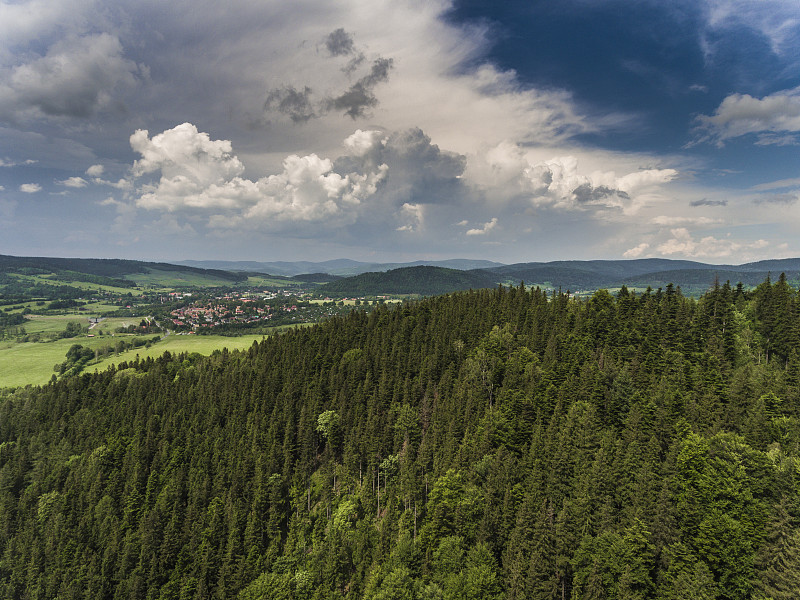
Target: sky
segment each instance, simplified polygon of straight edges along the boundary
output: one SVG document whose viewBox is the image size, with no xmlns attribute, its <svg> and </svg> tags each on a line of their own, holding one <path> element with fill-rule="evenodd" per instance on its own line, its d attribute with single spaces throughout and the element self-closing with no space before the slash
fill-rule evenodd
<svg viewBox="0 0 800 600">
<path fill-rule="evenodd" d="M 110 257 L 150 260 L 325 260 L 402 261 L 471 258 L 506 262 L 660 257 L 732 264 L 800 255 L 800 4 L 795 0 L 304 0 L 282 1 L 208 0 L 0 0 L 0 253 L 29 256 Z"/>
</svg>

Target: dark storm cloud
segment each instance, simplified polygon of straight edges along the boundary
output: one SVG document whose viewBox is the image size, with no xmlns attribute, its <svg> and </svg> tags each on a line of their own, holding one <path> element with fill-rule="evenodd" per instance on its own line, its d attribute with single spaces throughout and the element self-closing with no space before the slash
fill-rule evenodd
<svg viewBox="0 0 800 600">
<path fill-rule="evenodd" d="M 325 45 L 331 56 L 345 56 L 355 53 L 355 47 L 353 39 L 343 28 L 339 28 L 330 33 L 326 40 Z"/>
<path fill-rule="evenodd" d="M 288 87 L 270 92 L 264 105 L 265 110 L 275 110 L 287 116 L 295 123 L 303 123 L 316 116 L 312 103 L 310 99 L 312 91 L 307 85 L 302 91 L 298 90 L 293 87 Z"/>
<path fill-rule="evenodd" d="M 367 116 L 368 110 L 378 105 L 378 100 L 373 90 L 378 84 L 388 81 L 390 72 L 393 66 L 393 59 L 379 56 L 372 61 L 366 74 L 363 74 L 363 66 L 367 59 L 363 51 L 355 46 L 353 37 L 342 28 L 338 28 L 330 33 L 325 39 L 325 46 L 329 54 L 329 58 L 350 57 L 346 65 L 340 69 L 351 82 L 360 70 L 363 75 L 341 92 L 331 94 L 323 98 L 314 98 L 311 87 L 306 86 L 301 90 L 289 85 L 270 91 L 264 104 L 264 111 L 275 111 L 287 116 L 295 123 L 303 123 L 331 112 L 339 112 L 354 119 Z"/>
<path fill-rule="evenodd" d="M 115 96 L 131 90 L 140 82 L 141 76 L 139 65 L 125 57 L 122 45 L 115 35 L 104 33 L 78 38 L 65 40 L 52 45 L 43 56 L 33 57 L 27 62 L 15 66 L 0 77 L 0 115 L 12 120 L 45 117 L 84 119 L 91 117 L 104 108 L 114 108 L 117 113 L 123 110 L 123 105 Z"/>
<path fill-rule="evenodd" d="M 702 199 L 691 201 L 689 205 L 693 207 L 706 206 L 726 206 L 729 202 L 726 200 L 712 200 L 705 198 Z"/>
<path fill-rule="evenodd" d="M 627 199 L 631 198 L 626 192 L 610 188 L 606 186 L 599 186 L 595 187 L 588 183 L 584 183 L 573 190 L 573 194 L 577 202 L 584 204 L 597 203 L 602 201 L 607 198 L 612 196 Z"/>
<path fill-rule="evenodd" d="M 378 84 L 388 80 L 393 60 L 380 57 L 373 62 L 370 73 L 360 79 L 341 95 L 327 101 L 327 108 L 341 112 L 353 119 L 366 115 L 366 110 L 377 105 L 378 101 L 373 92 L 373 88 Z"/>
<path fill-rule="evenodd" d="M 406 203 L 425 205 L 443 205 L 465 199 L 470 193 L 461 177 L 465 171 L 467 159 L 465 155 L 440 149 L 419 127 L 393 132 L 384 137 L 376 131 L 369 148 L 360 153 L 339 157 L 334 164 L 335 171 L 342 173 L 355 173 L 364 174 L 376 171 L 380 165 L 386 165 L 388 169 L 386 180 L 382 183 L 379 195 L 382 202 L 396 209 Z"/>
</svg>

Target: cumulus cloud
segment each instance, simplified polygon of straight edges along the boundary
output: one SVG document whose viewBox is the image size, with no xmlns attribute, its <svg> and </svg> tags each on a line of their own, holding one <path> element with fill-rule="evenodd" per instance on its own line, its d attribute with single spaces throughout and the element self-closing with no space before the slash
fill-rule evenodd
<svg viewBox="0 0 800 600">
<path fill-rule="evenodd" d="M 794 88 L 760 98 L 756 98 L 747 94 L 732 94 L 724 99 L 713 115 L 699 117 L 700 128 L 706 133 L 697 141 L 711 141 L 721 145 L 727 140 L 751 134 L 762 134 L 757 143 L 764 144 L 773 143 L 777 144 L 786 143 L 786 136 L 773 137 L 773 134 L 800 132 L 800 88 Z"/>
<path fill-rule="evenodd" d="M 650 245 L 649 243 L 644 242 L 634 247 L 629 249 L 623 253 L 623 258 L 634 259 L 639 258 L 643 256 L 645 252 L 649 249 Z"/>
<path fill-rule="evenodd" d="M 58 184 L 68 187 L 73 188 L 82 188 L 88 185 L 87 181 L 80 177 L 74 176 L 65 180 L 57 181 Z"/>
<path fill-rule="evenodd" d="M 522 199 L 536 207 L 564 210 L 585 210 L 589 208 L 618 209 L 629 212 L 635 212 L 643 200 L 662 185 L 676 179 L 679 171 L 672 169 L 643 169 L 620 176 L 613 171 L 595 170 L 589 173 L 582 172 L 577 157 L 569 155 L 538 162 L 531 161 L 519 146 L 506 142 L 472 157 L 465 176 L 467 180 L 493 198 Z"/>
<path fill-rule="evenodd" d="M 137 130 L 130 138 L 131 148 L 142 157 L 135 161 L 132 170 L 134 178 L 157 171 L 161 171 L 162 181 L 170 181 L 174 185 L 185 183 L 191 183 L 203 188 L 241 175 L 244 170 L 244 165 L 232 152 L 231 142 L 227 140 L 211 140 L 207 133 L 199 132 L 195 126 L 189 123 L 184 123 L 150 138 L 148 130 Z"/>
<path fill-rule="evenodd" d="M 493 218 L 488 222 L 484 223 L 483 227 L 479 228 L 470 229 L 466 231 L 466 235 L 471 236 L 480 235 L 484 235 L 488 233 L 496 227 L 498 223 L 498 218 Z"/>
<path fill-rule="evenodd" d="M 657 246 L 657 251 L 666 256 L 677 255 L 693 258 L 726 258 L 739 253 L 766 248 L 770 244 L 765 240 L 761 239 L 750 242 L 735 240 L 729 237 L 723 238 L 717 238 L 713 236 L 706 236 L 699 239 L 694 238 L 686 228 L 676 228 L 671 230 L 671 238 Z"/>
<path fill-rule="evenodd" d="M 94 177 L 100 177 L 104 173 L 104 169 L 103 165 L 96 164 L 89 167 L 85 172 L 87 176 Z"/>
<path fill-rule="evenodd" d="M 42 188 L 40 184 L 36 183 L 27 183 L 19 186 L 19 191 L 26 193 L 35 193 L 41 191 Z"/>
<path fill-rule="evenodd" d="M 201 132 L 192 124 L 186 123 L 151 137 L 146 130 L 137 130 L 131 137 L 131 147 L 143 157 L 134 163 L 131 173 L 137 177 L 155 173 L 161 174 L 157 180 L 144 183 L 138 188 L 137 206 L 147 209 L 173 212 L 191 210 L 204 212 L 217 211 L 209 221 L 215 227 L 268 226 L 282 222 L 349 222 L 353 220 L 353 209 L 376 192 L 377 187 L 386 176 L 387 165 L 379 165 L 367 173 L 340 173 L 335 171 L 331 160 L 312 154 L 306 156 L 290 155 L 283 162 L 283 172 L 254 180 L 243 178 L 244 166 L 232 151 L 231 142 L 226 140 L 212 140 L 207 133 Z"/>
<path fill-rule="evenodd" d="M 124 57 L 122 45 L 117 37 L 107 32 L 89 36 L 64 39 L 51 46 L 44 55 L 3 70 L 0 87 L 0 113 L 8 118 L 65 117 L 86 118 L 111 105 L 117 90 L 135 86 L 140 68 L 132 61 Z"/>
<path fill-rule="evenodd" d="M 420 204 L 404 203 L 400 211 L 400 219 L 406 223 L 397 227 L 396 230 L 410 232 L 418 231 L 423 224 L 424 220 L 424 206 Z"/>
<path fill-rule="evenodd" d="M 381 165 L 388 165 L 388 170 L 385 183 L 381 187 L 381 200 L 391 206 L 400 206 L 405 203 L 434 204 L 463 201 L 468 193 L 461 178 L 466 164 L 466 157 L 439 148 L 426 133 L 417 128 L 388 133 L 375 130 L 358 130 L 344 141 L 348 152 L 334 161 L 337 172 L 352 172 L 362 174 L 373 172 Z"/>
</svg>

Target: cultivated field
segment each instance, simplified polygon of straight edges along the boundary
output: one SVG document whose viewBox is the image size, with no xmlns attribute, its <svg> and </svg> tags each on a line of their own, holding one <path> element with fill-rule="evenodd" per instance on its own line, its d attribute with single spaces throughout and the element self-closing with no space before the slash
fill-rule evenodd
<svg viewBox="0 0 800 600">
<path fill-rule="evenodd" d="M 36 385 L 47 383 L 54 373 L 53 366 L 62 363 L 68 350 L 74 343 L 94 349 L 115 344 L 119 340 L 131 341 L 135 336 L 105 336 L 90 338 L 83 336 L 43 343 L 34 343 L 0 342 L 0 387 L 13 387 L 31 384 Z M 133 360 L 138 354 L 141 358 L 161 356 L 166 350 L 173 353 L 188 352 L 196 352 L 205 355 L 211 354 L 215 350 L 226 348 L 231 350 L 249 348 L 253 342 L 262 340 L 264 335 L 253 335 L 237 337 L 180 335 L 173 334 L 149 348 L 143 347 L 126 351 L 117 355 L 112 355 L 98 363 L 88 365 L 84 371 L 90 372 L 104 369 L 113 364 Z M 147 335 L 143 339 L 151 339 L 153 335 Z"/>
</svg>

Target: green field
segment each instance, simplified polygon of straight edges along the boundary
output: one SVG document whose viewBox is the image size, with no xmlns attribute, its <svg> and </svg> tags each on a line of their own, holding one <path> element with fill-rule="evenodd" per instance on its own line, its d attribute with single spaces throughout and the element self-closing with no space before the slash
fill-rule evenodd
<svg viewBox="0 0 800 600">
<path fill-rule="evenodd" d="M 188 287 L 219 286 L 231 287 L 237 285 L 233 282 L 222 278 L 190 272 L 171 271 L 152 269 L 147 273 L 143 273 L 129 274 L 124 276 L 125 279 L 135 282 L 138 286 L 158 289 L 163 290 L 170 290 L 177 287 L 182 288 Z"/>
<path fill-rule="evenodd" d="M 67 286 L 81 289 L 89 291 L 103 291 L 123 295 L 130 293 L 133 295 L 142 295 L 141 291 L 134 288 L 125 288 L 98 284 L 89 282 L 75 281 L 68 282 L 51 279 L 47 276 L 39 275 L 26 275 L 14 273 L 9 273 L 10 276 L 32 283 L 55 286 Z"/>
<path fill-rule="evenodd" d="M 78 322 L 82 328 L 90 325 L 87 315 L 67 314 L 65 315 L 30 315 L 22 326 L 25 328 L 26 333 L 30 334 L 39 333 L 55 333 L 64 331 L 68 322 Z"/>
<path fill-rule="evenodd" d="M 97 338 L 82 337 L 63 339 L 50 342 L 29 342 L 25 343 L 7 342 L 0 343 L 0 387 L 20 386 L 30 384 L 42 384 L 47 382 L 54 373 L 53 369 L 54 365 L 61 363 L 65 360 L 66 351 L 74 344 L 80 344 L 87 347 L 96 348 L 113 344 L 113 338 L 109 337 Z"/>
<path fill-rule="evenodd" d="M 247 280 L 247 286 L 252 287 L 286 288 L 290 288 L 296 286 L 296 282 L 290 282 L 283 279 L 271 278 L 267 276 L 249 276 Z"/>
<path fill-rule="evenodd" d="M 254 342 L 264 340 L 264 335 L 252 335 L 236 337 L 214 336 L 205 335 L 201 336 L 193 335 L 171 335 L 158 343 L 148 348 L 141 348 L 128 351 L 117 356 L 112 356 L 97 365 L 90 365 L 86 370 L 91 371 L 104 369 L 111 365 L 116 365 L 124 361 L 134 360 L 137 355 L 143 359 L 149 357 L 157 357 L 168 351 L 172 353 L 193 352 L 209 356 L 214 350 L 225 348 L 232 350 L 249 348 Z"/>
<path fill-rule="evenodd" d="M 69 348 L 74 344 L 79 344 L 92 349 L 112 345 L 119 339 L 132 340 L 135 336 L 113 336 L 105 335 L 101 337 L 88 338 L 84 336 L 43 343 L 30 343 L 0 342 L 0 388 L 22 386 L 29 384 L 37 385 L 47 383 L 54 373 L 53 366 L 62 363 Z M 142 347 L 111 356 L 97 363 L 88 365 L 84 371 L 89 372 L 104 369 L 113 364 L 134 360 L 137 355 L 141 358 L 161 356 L 166 350 L 173 353 L 194 352 L 209 356 L 213 351 L 225 348 L 232 350 L 249 348 L 253 342 L 263 340 L 263 335 L 250 335 L 237 337 L 215 336 L 180 335 L 172 334 L 149 348 Z M 277 332 L 295 326 L 289 325 L 273 328 Z M 152 335 L 140 336 L 145 339 L 152 339 Z"/>
</svg>

